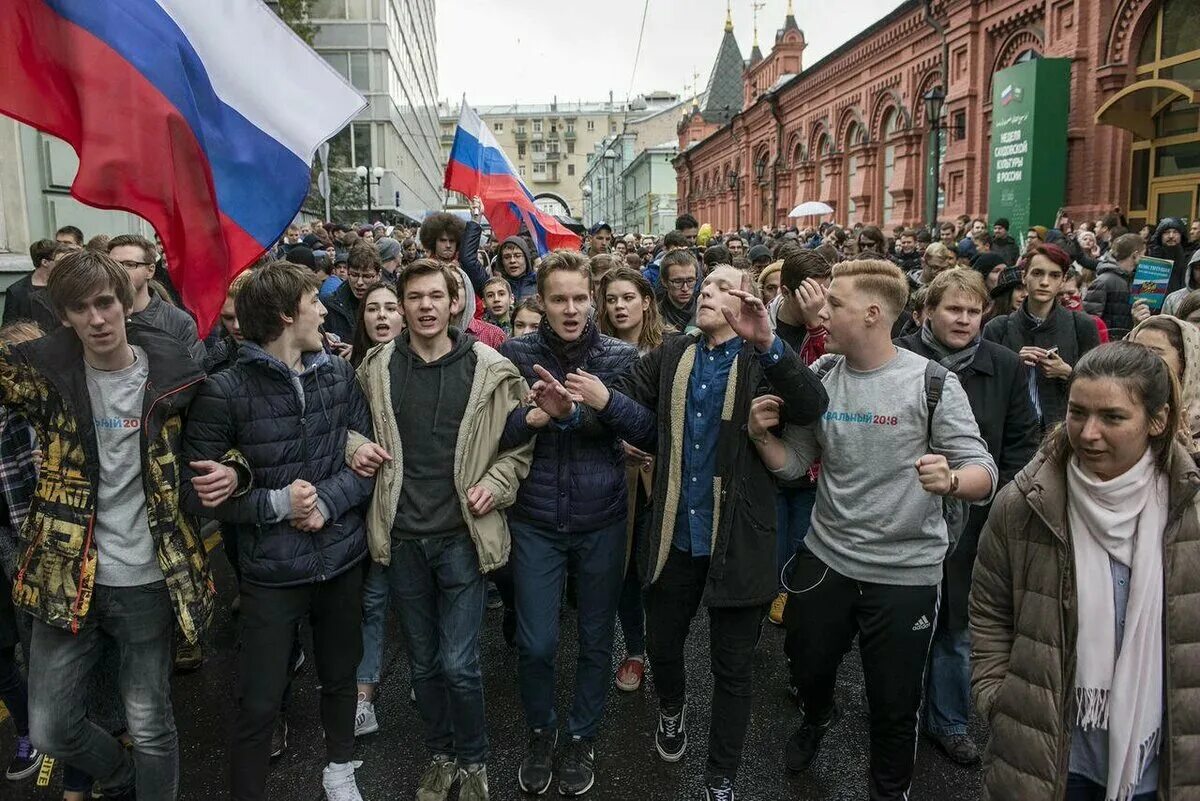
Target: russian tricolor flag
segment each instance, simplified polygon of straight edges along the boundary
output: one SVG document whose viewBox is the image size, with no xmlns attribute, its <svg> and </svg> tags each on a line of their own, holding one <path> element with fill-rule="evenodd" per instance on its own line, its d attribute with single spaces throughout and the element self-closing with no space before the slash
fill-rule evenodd
<svg viewBox="0 0 1200 801">
<path fill-rule="evenodd" d="M 128 210 L 147 219 L 162 238 L 174 280 L 205 333 L 217 315 L 230 280 L 275 242 L 301 206 L 309 188 L 311 159 L 318 145 L 345 126 L 365 104 L 363 98 L 258 0 L 0 0 L 0 111 L 72 144 L 81 162 L 71 193 L 87 205 Z"/>
<path fill-rule="evenodd" d="M 523 223 L 532 236 L 540 255 L 559 248 L 580 249 L 581 239 L 552 216 L 538 209 L 532 195 L 486 125 L 464 99 L 460 109 L 460 116 L 445 174 L 444 187 L 467 196 L 481 198 L 486 216 L 499 240 L 518 234 Z"/>
</svg>

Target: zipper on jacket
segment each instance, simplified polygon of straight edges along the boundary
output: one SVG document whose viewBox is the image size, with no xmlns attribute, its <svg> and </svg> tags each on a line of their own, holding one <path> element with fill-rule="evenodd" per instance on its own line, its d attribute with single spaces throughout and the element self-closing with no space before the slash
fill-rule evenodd
<svg viewBox="0 0 1200 801">
<path fill-rule="evenodd" d="M 90 513 L 86 538 L 82 554 L 82 558 L 76 596 L 72 609 L 71 630 L 73 634 L 78 634 L 80 619 L 79 610 L 87 560 L 91 547 L 95 517 L 95 512 Z"/>
<path fill-rule="evenodd" d="M 1067 610 L 1065 604 L 1068 588 L 1072 586 L 1074 581 L 1073 550 L 1070 545 L 1068 536 L 1068 541 L 1064 549 L 1066 553 L 1063 573 L 1060 582 L 1060 634 L 1064 656 L 1062 673 L 1064 690 L 1063 696 L 1062 731 L 1060 738 L 1060 754 L 1058 768 L 1056 772 L 1054 799 L 1065 798 L 1065 781 L 1068 773 L 1072 738 L 1074 726 L 1073 722 L 1074 676 L 1067 676 L 1067 660 L 1064 655 L 1070 653 L 1074 659 L 1074 642 L 1068 643 L 1066 621 Z M 1071 604 L 1076 603 L 1073 590 L 1070 599 Z"/>
</svg>

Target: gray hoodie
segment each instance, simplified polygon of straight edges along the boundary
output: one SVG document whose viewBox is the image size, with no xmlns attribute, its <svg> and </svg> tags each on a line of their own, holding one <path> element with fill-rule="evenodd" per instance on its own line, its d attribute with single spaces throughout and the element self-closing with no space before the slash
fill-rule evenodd
<svg viewBox="0 0 1200 801">
<path fill-rule="evenodd" d="M 1176 310 L 1189 293 L 1200 288 L 1200 283 L 1193 279 L 1200 264 L 1200 247 L 1190 258 L 1184 279 L 1185 283 L 1184 288 L 1175 291 L 1165 298 L 1162 313 L 1174 316 Z"/>
</svg>

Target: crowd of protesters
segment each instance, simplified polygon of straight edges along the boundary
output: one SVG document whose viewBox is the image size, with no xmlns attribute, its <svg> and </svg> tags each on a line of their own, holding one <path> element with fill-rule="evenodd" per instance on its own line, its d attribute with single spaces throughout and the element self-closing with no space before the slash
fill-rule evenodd
<svg viewBox="0 0 1200 801">
<path fill-rule="evenodd" d="M 476 202 L 467 214 L 435 213 L 418 226 L 295 224 L 262 260 L 233 281 L 215 329 L 201 333 L 181 304 L 158 244 L 136 235 L 85 237 L 70 225 L 30 248 L 34 271 L 7 290 L 0 342 L 0 696 L 17 729 L 7 779 L 28 780 L 48 755 L 65 765 L 64 798 L 177 799 L 180 749 L 169 692 L 171 671 L 198 669 L 217 598 L 201 527 L 216 524 L 236 579 L 240 640 L 230 763 L 231 798 L 264 799 L 272 762 L 287 749 L 290 684 L 309 658 L 316 665 L 327 760 L 320 782 L 329 801 L 359 801 L 354 741 L 390 725 L 375 709 L 389 612 L 398 619 L 428 762 L 415 789 L 417 801 L 490 798 L 481 637 L 487 608 L 503 608 L 503 638 L 518 654 L 517 684 L 529 735 L 516 778 L 523 793 L 583 796 L 604 778 L 596 749 L 610 687 L 638 693 L 649 675 L 658 703 L 652 758 L 677 763 L 698 736 L 706 749 L 704 799 L 732 801 L 751 716 L 755 657 L 764 623 L 782 626 L 791 690 L 803 720 L 780 748 L 787 771 L 807 771 L 839 716 L 837 669 L 857 639 L 870 721 L 866 768 L 872 800 L 908 798 L 921 733 L 958 765 L 982 765 L 986 798 L 1034 801 L 1200 797 L 1200 513 L 1200 249 L 1200 223 L 1168 219 L 1132 233 L 1119 213 L 1014 231 L 1008 221 L 961 218 L 928 228 L 825 225 L 719 232 L 684 213 L 663 237 L 592 225 L 578 250 L 540 254 L 525 235 L 494 241 Z M 555 706 L 561 615 L 577 617 L 572 701 L 562 720 Z M 1142 298 L 1132 279 L 1142 255 L 1168 260 L 1174 268 L 1162 308 Z M 710 664 L 688 664 L 684 644 L 701 607 L 710 625 Z M 986 756 L 967 732 L 972 709 L 989 725 Z M 709 669 L 711 697 L 689 695 L 687 674 Z M 709 708 L 709 731 L 694 732 L 690 709 Z M 312 628 L 312 654 L 301 646 L 304 621 Z M 614 655 L 618 621 L 626 650 Z"/>
</svg>

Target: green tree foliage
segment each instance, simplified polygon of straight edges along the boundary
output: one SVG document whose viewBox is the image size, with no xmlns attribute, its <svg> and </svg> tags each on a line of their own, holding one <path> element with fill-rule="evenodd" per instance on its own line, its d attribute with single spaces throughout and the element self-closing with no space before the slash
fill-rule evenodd
<svg viewBox="0 0 1200 801">
<path fill-rule="evenodd" d="M 311 47 L 319 28 L 309 21 L 307 9 L 308 4 L 307 0 L 279 0 L 275 5 L 278 14 L 289 27 L 307 44 Z"/>
</svg>

